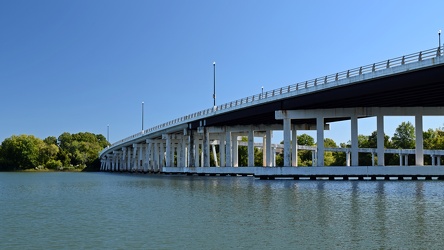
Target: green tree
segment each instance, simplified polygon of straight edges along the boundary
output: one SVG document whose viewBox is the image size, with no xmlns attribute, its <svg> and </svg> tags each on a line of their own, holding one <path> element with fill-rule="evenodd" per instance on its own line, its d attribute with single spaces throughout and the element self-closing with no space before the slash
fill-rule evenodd
<svg viewBox="0 0 444 250">
<path fill-rule="evenodd" d="M 16 169 L 27 169 L 39 166 L 43 163 L 41 158 L 40 151 L 45 145 L 43 141 L 31 135 L 20 135 L 18 136 L 14 135 L 9 138 L 7 138 L 2 142 L 0 155 L 3 160 L 2 166 L 5 166 Z"/>
<path fill-rule="evenodd" d="M 405 149 L 414 149 L 415 147 L 415 129 L 413 125 L 409 122 L 402 122 L 396 129 L 393 137 L 392 138 L 392 143 L 394 148 Z"/>
<path fill-rule="evenodd" d="M 338 152 L 325 151 L 324 154 L 324 165 L 326 166 L 330 166 L 335 164 L 332 164 L 336 162 L 336 154 L 337 156 Z M 324 141 L 324 147 L 327 148 L 337 148 L 337 145 L 334 140 L 329 138 L 325 138 Z"/>
<path fill-rule="evenodd" d="M 298 166 L 311 166 L 312 164 L 312 152 L 309 150 L 298 150 Z M 307 134 L 302 134 L 298 136 L 297 137 L 297 141 L 298 145 L 313 146 L 315 145 L 314 140 L 315 139 Z"/>
</svg>

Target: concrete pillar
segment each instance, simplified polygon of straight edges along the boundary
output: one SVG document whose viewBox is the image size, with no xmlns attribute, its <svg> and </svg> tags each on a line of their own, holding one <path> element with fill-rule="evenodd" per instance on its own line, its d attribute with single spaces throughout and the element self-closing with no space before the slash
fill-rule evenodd
<svg viewBox="0 0 444 250">
<path fill-rule="evenodd" d="M 151 169 L 151 162 L 152 158 L 151 157 L 152 147 L 152 143 L 147 140 L 146 141 L 147 145 L 146 143 L 145 160 L 145 165 L 144 170 L 145 172 L 149 172 Z"/>
<path fill-rule="evenodd" d="M 405 164 L 403 165 L 408 166 L 409 165 L 408 160 L 408 154 L 405 154 L 404 156 L 404 160 Z"/>
<path fill-rule="evenodd" d="M 201 167 L 200 160 L 200 141 L 197 137 L 197 134 L 194 139 L 194 153 L 195 151 L 194 160 L 194 166 L 197 167 Z"/>
<path fill-rule="evenodd" d="M 292 130 L 292 162 L 292 166 L 298 166 L 298 153 L 297 134 L 296 125 L 293 125 Z"/>
<path fill-rule="evenodd" d="M 225 164 L 226 162 L 226 167 L 232 167 L 233 165 L 231 155 L 232 152 L 231 147 L 231 132 L 227 130 L 225 136 L 225 153 L 226 159 Z"/>
<path fill-rule="evenodd" d="M 254 152 L 254 132 L 251 128 L 249 131 L 248 138 L 248 165 L 249 167 L 253 167 L 254 165 L 254 160 L 255 162 L 254 155 L 255 157 Z"/>
<path fill-rule="evenodd" d="M 181 142 L 180 159 L 180 165 L 177 166 L 180 167 L 184 167 L 188 166 L 187 159 L 187 141 L 188 143 L 187 137 L 183 136 L 182 137 Z"/>
<path fill-rule="evenodd" d="M 324 143 L 324 117 L 319 116 L 316 118 L 317 128 L 317 167 L 324 166 L 324 150 L 325 152 Z"/>
<path fill-rule="evenodd" d="M 216 148 L 214 144 L 211 145 L 213 156 L 214 162 L 216 167 L 219 167 L 217 155 Z"/>
<path fill-rule="evenodd" d="M 424 166 L 424 159 L 423 140 L 423 119 L 421 114 L 416 114 L 415 117 L 415 139 L 416 137 L 415 144 L 415 165 L 418 166 Z"/>
<path fill-rule="evenodd" d="M 127 147 L 127 158 L 126 171 L 130 171 L 131 169 L 131 161 L 132 151 L 131 147 Z"/>
<path fill-rule="evenodd" d="M 162 139 L 166 140 L 166 153 L 165 158 L 166 156 L 165 165 L 167 167 L 171 167 L 171 153 L 172 149 L 171 144 L 171 135 L 167 134 L 163 134 L 165 135 L 162 135 Z"/>
<path fill-rule="evenodd" d="M 315 151 L 311 151 L 312 155 L 312 164 L 313 168 L 315 166 L 317 166 L 317 152 Z"/>
<path fill-rule="evenodd" d="M 352 154 L 351 158 L 352 162 L 352 166 L 357 166 L 359 165 L 358 138 L 358 120 L 356 114 L 353 114 L 351 118 L 351 154 Z"/>
<path fill-rule="evenodd" d="M 265 167 L 267 166 L 267 152 L 266 147 L 267 149 L 266 144 L 267 146 L 266 141 L 267 141 L 266 138 L 268 137 L 264 136 L 263 137 L 262 151 L 263 155 L 263 161 L 262 166 Z"/>
<path fill-rule="evenodd" d="M 350 151 L 346 150 L 345 152 L 346 156 L 346 166 L 350 166 Z"/>
<path fill-rule="evenodd" d="M 384 158 L 385 160 L 384 151 L 384 117 L 382 114 L 378 114 L 377 117 L 377 150 L 378 162 L 378 166 L 384 166 L 385 164 Z"/>
<path fill-rule="evenodd" d="M 122 153 L 121 162 L 120 166 L 121 164 L 121 169 L 119 170 L 126 170 L 126 166 L 127 162 L 126 158 L 127 154 L 127 149 L 126 147 L 122 147 Z"/>
<path fill-rule="evenodd" d="M 139 165 L 138 167 L 138 171 L 141 172 L 143 171 L 144 159 L 144 157 L 143 153 L 145 145 L 141 144 L 139 144 L 138 165 Z"/>
<path fill-rule="evenodd" d="M 375 154 L 372 150 L 371 154 L 372 162 L 372 166 L 375 166 Z"/>
<path fill-rule="evenodd" d="M 431 165 L 434 166 L 435 166 L 435 156 L 433 155 L 431 155 Z"/>
<path fill-rule="evenodd" d="M 194 131 L 190 129 L 189 132 L 189 139 L 188 137 L 189 142 L 188 159 L 189 167 L 195 167 L 196 150 L 195 137 L 194 139 L 195 133 Z"/>
<path fill-rule="evenodd" d="M 284 167 L 292 166 L 291 165 L 291 146 L 290 148 L 291 142 L 291 119 L 290 119 L 286 117 L 286 118 L 283 119 L 283 128 L 284 148 L 283 157 L 284 163 Z"/>
<path fill-rule="evenodd" d="M 137 154 L 138 154 L 137 150 L 138 146 L 137 144 L 133 144 L 132 157 L 132 167 L 131 171 L 137 171 L 138 167 L 139 163 L 138 165 Z"/>
<path fill-rule="evenodd" d="M 437 166 L 441 166 L 441 157 L 439 154 L 437 157 Z"/>
<path fill-rule="evenodd" d="M 153 165 L 154 169 L 153 170 L 157 172 L 159 170 L 160 162 L 160 149 L 159 144 L 158 142 L 154 142 L 153 144 L 154 150 L 154 155 L 153 159 L 154 159 Z"/>
<path fill-rule="evenodd" d="M 399 165 L 402 166 L 403 166 L 403 153 L 402 155 L 401 150 L 398 151 L 400 151 L 399 156 Z"/>
<path fill-rule="evenodd" d="M 272 147 L 272 167 L 276 167 L 276 148 L 274 147 Z"/>
<path fill-rule="evenodd" d="M 272 162 L 272 130 L 266 130 L 266 165 L 267 167 L 271 167 L 273 165 Z"/>
<path fill-rule="evenodd" d="M 208 127 L 204 127 L 203 144 L 203 149 L 204 167 L 210 167 L 210 142 L 209 133 L 209 129 Z"/>
<path fill-rule="evenodd" d="M 233 134 L 235 135 L 232 135 L 232 159 L 233 167 L 238 167 L 238 138 L 237 134 Z"/>
<path fill-rule="evenodd" d="M 226 151 L 225 144 L 225 134 L 223 133 L 222 132 L 219 136 L 219 147 L 220 165 L 221 167 L 225 167 L 226 166 L 226 162 L 225 149 Z"/>
<path fill-rule="evenodd" d="M 162 169 L 165 165 L 166 163 L 165 146 L 163 141 L 160 141 L 159 144 L 159 169 L 157 170 L 162 171 Z"/>
</svg>

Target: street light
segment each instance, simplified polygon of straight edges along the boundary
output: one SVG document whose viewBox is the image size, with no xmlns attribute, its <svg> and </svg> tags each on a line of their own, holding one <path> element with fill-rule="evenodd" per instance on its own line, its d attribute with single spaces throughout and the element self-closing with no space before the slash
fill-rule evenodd
<svg viewBox="0 0 444 250">
<path fill-rule="evenodd" d="M 439 39 L 438 54 L 441 55 L 441 44 L 440 40 L 441 30 L 438 31 Z"/>
<path fill-rule="evenodd" d="M 263 98 L 263 94 L 264 88 L 262 85 L 262 93 L 261 98 Z"/>
<path fill-rule="evenodd" d="M 213 69 L 214 75 L 213 73 L 214 77 L 213 96 L 214 101 L 213 103 L 213 107 L 217 106 L 216 105 L 216 64 L 217 63 L 213 62 L 213 67 L 214 71 Z"/>
<path fill-rule="evenodd" d="M 107 126 L 107 140 L 109 143 L 109 123 Z"/>
<path fill-rule="evenodd" d="M 142 132 L 144 129 L 144 102 L 142 102 Z"/>
</svg>

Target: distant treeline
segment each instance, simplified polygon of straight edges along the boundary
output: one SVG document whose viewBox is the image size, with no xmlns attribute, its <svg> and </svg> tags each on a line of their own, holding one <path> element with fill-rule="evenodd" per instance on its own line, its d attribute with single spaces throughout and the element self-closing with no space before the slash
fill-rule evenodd
<svg viewBox="0 0 444 250">
<path fill-rule="evenodd" d="M 12 171 L 33 169 L 67 170 L 75 171 L 86 170 L 97 170 L 101 167 L 98 157 L 99 152 L 110 144 L 102 134 L 97 135 L 89 132 L 83 132 L 72 134 L 65 132 L 58 137 L 50 136 L 42 140 L 32 135 L 14 135 L 4 140 L 0 146 L 0 171 Z"/>
</svg>

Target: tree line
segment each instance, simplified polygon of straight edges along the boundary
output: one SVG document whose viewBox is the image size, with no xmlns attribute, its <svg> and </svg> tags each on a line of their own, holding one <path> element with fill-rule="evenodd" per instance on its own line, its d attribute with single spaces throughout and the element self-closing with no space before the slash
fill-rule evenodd
<svg viewBox="0 0 444 250">
<path fill-rule="evenodd" d="M 96 170 L 101 166 L 98 157 L 100 151 L 110 144 L 103 135 L 84 132 L 73 134 L 66 132 L 57 137 L 50 136 L 42 140 L 32 135 L 14 135 L 4 140 L 0 146 L 0 171 L 36 169 L 67 170 Z"/>
</svg>

